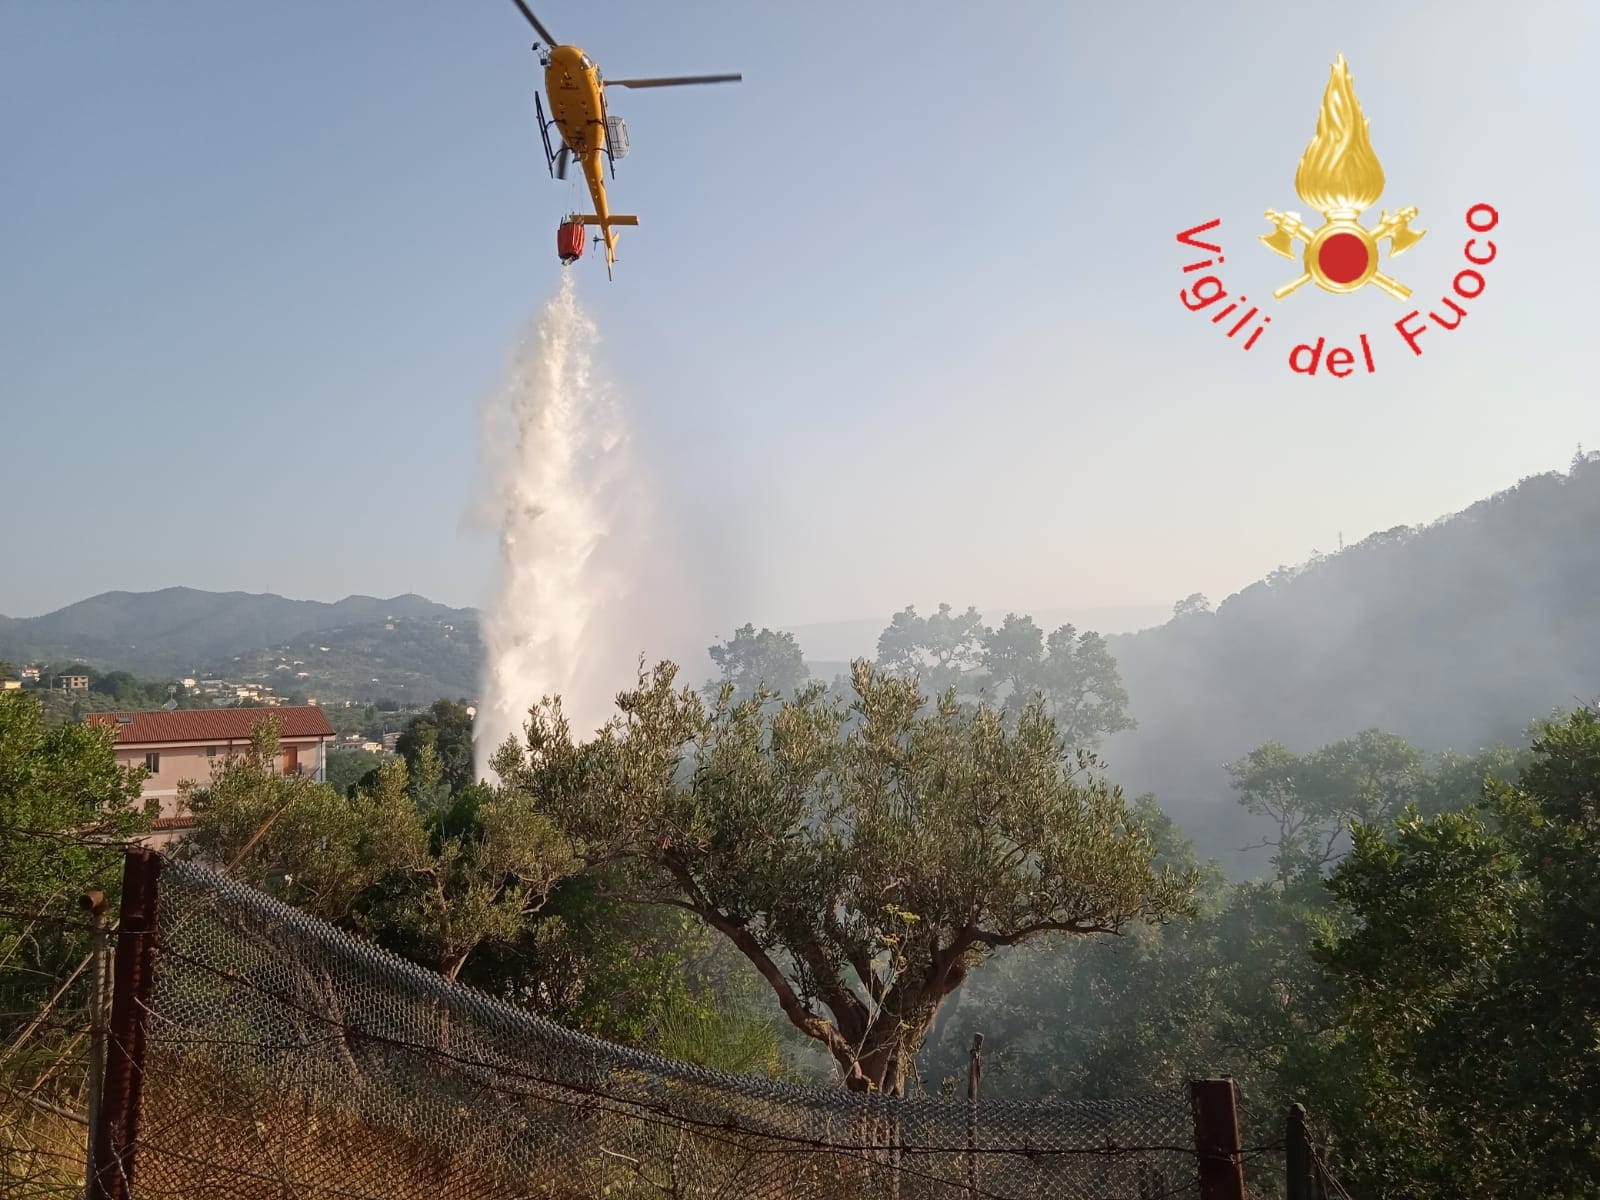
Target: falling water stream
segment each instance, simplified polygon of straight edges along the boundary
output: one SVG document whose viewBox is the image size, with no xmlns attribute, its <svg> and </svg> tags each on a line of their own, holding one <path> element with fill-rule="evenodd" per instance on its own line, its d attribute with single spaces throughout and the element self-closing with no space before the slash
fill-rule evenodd
<svg viewBox="0 0 1600 1200">
<path fill-rule="evenodd" d="M 486 491 L 479 516 L 499 530 L 498 581 L 481 619 L 486 661 L 476 726 L 476 766 L 479 777 L 491 777 L 488 760 L 509 735 L 520 738 L 528 710 L 544 696 L 559 695 L 575 736 L 586 736 L 606 720 L 615 693 L 627 684 L 641 646 L 629 644 L 626 607 L 631 593 L 622 551 L 642 534 L 642 507 L 629 502 L 628 440 L 620 414 L 592 370 L 598 329 L 577 303 L 571 272 L 566 272 L 559 293 L 546 304 L 519 349 L 504 387 L 485 404 L 482 425 Z"/>
</svg>

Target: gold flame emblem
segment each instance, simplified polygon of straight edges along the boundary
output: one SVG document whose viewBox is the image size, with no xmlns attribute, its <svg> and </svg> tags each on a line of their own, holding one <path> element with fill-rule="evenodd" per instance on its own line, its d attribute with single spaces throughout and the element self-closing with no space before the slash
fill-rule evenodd
<svg viewBox="0 0 1600 1200">
<path fill-rule="evenodd" d="M 1383 170 L 1370 142 L 1368 123 L 1361 110 L 1344 55 L 1338 55 L 1319 112 L 1315 135 L 1303 154 L 1295 175 L 1295 190 L 1303 201 L 1324 216 L 1324 224 L 1313 231 L 1295 214 L 1267 210 L 1265 216 L 1276 225 L 1274 233 L 1259 237 L 1270 249 L 1287 258 L 1294 258 L 1293 241 L 1305 242 L 1303 274 L 1273 293 L 1280 300 L 1310 281 L 1335 294 L 1348 294 L 1370 283 L 1400 300 L 1409 297 L 1412 290 L 1379 271 L 1379 241 L 1390 239 L 1390 257 L 1401 254 L 1424 236 L 1426 231 L 1412 231 L 1408 224 L 1419 214 L 1416 207 L 1403 208 L 1392 216 L 1384 211 L 1371 231 L 1359 224 L 1359 215 L 1379 200 L 1385 185 Z"/>
</svg>

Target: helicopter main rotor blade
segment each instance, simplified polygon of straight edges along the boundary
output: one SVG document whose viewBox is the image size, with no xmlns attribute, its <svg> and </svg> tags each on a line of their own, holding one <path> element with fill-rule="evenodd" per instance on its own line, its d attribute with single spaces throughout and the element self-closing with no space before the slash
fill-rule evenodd
<svg viewBox="0 0 1600 1200">
<path fill-rule="evenodd" d="M 523 0 L 513 0 L 517 7 L 546 44 L 553 47 L 559 43 L 553 36 L 542 24 Z"/>
<path fill-rule="evenodd" d="M 742 74 L 721 74 L 713 75 L 624 79 L 605 79 L 605 85 L 632 88 L 647 88 L 742 81 Z"/>
</svg>

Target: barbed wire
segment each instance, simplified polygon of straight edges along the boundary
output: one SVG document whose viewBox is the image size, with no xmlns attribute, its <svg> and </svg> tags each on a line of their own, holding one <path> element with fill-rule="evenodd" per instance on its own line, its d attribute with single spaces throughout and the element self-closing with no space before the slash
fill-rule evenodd
<svg viewBox="0 0 1600 1200">
<path fill-rule="evenodd" d="M 603 1089 L 584 1087 L 569 1079 L 557 1079 L 444 1052 L 438 1047 L 368 1033 L 351 1024 L 336 1022 L 302 1005 L 288 1005 L 326 1027 L 325 1037 L 285 1041 L 238 1038 L 174 1036 L 174 1030 L 163 1022 L 159 1031 L 164 1047 L 307 1051 L 322 1045 L 364 1041 L 418 1055 L 456 1068 L 492 1066 L 516 1080 L 578 1093 L 600 1102 L 591 1107 L 659 1127 L 696 1127 L 706 1139 L 746 1153 L 877 1153 L 1032 1157 L 1056 1154 L 1077 1154 L 1110 1158 L 1151 1153 L 1169 1153 L 1196 1156 L 1195 1147 L 1160 1144 L 1090 1146 L 1054 1149 L 1029 1147 L 999 1148 L 959 1145 L 917 1145 L 856 1139 L 839 1142 L 705 1121 L 676 1109 L 613 1096 Z M 162 1140 L 140 1139 L 143 1146 L 179 1160 L 220 1170 L 244 1179 L 281 1183 L 276 1177 L 202 1159 Z M 893 1168 L 905 1177 L 965 1190 L 966 1194 L 986 1200 L 1018 1200 L 1015 1194 L 970 1187 L 902 1162 Z M 0 1084 L 9 1096 L 42 1111 L 85 1125 L 88 1119 Z M 234 983 L 254 984 L 168 947 L 163 955 Z M 1193 1193 L 1192 1179 L 1158 1190 L 1143 1189 L 1137 1200 L 1158 1200 Z M 378 1200 L 378 1194 L 319 1183 L 317 1190 L 352 1200 Z M 476 1079 L 479 1089 L 514 1097 L 525 1097 L 531 1094 Z M 787 1143 L 779 1146 L 756 1146 L 728 1135 L 738 1132 Z M 1240 1156 L 1247 1159 L 1282 1148 L 1281 1143 L 1245 1148 Z M 40 1027 L 59 1033 L 81 1032 L 83 1026 L 51 1021 Z M 265 993 L 277 1003 L 285 998 Z"/>
<path fill-rule="evenodd" d="M 77 830 L 42 829 L 5 825 L 0 825 L 0 838 L 9 836 L 30 837 L 46 840 L 71 842 L 96 848 L 110 849 L 124 846 L 146 834 L 149 830 L 134 830 L 119 834 L 104 825 Z"/>
<path fill-rule="evenodd" d="M 0 917 L 29 922 L 31 924 L 44 924 L 80 932 L 92 933 L 97 929 L 96 925 L 76 917 L 59 916 L 52 914 L 0 907 Z"/>
<path fill-rule="evenodd" d="M 1310 1148 L 1314 1166 L 1325 1182 L 1331 1185 L 1344 1200 L 1351 1200 L 1350 1194 L 1334 1174 L 1317 1147 L 1313 1144 Z"/>
<path fill-rule="evenodd" d="M 837 1142 L 778 1131 L 750 1129 L 704 1119 L 636 1097 L 619 1098 L 610 1092 L 569 1078 L 557 1078 L 518 1068 L 510 1064 L 467 1058 L 428 1044 L 372 1033 L 355 1024 L 335 1021 L 322 1013 L 277 994 L 260 985 L 167 946 L 158 951 L 166 958 L 182 961 L 235 985 L 244 984 L 273 1001 L 329 1028 L 328 1038 L 269 1045 L 257 1039 L 175 1038 L 171 1026 L 164 1026 L 160 1034 L 165 1044 L 304 1051 L 315 1045 L 363 1042 L 408 1052 L 452 1068 L 486 1069 L 512 1079 L 610 1101 L 622 1107 L 600 1109 L 631 1117 L 641 1108 L 667 1118 L 673 1127 L 688 1125 L 710 1131 L 736 1131 L 793 1144 L 793 1148 L 808 1152 L 819 1150 L 871 1151 L 924 1154 L 1021 1156 L 1084 1155 L 1106 1157 L 1145 1153 L 1172 1153 L 1196 1156 L 1194 1145 L 1158 1145 L 1049 1148 L 1038 1147 L 970 1148 L 965 1145 L 919 1145 L 914 1147 L 892 1142 Z M 528 1093 L 517 1092 L 480 1080 L 468 1080 L 483 1090 L 526 1097 Z M 1249 1153 L 1264 1152 L 1272 1147 L 1253 1147 Z"/>
<path fill-rule="evenodd" d="M 281 1176 L 220 1163 L 188 1152 L 144 1142 L 148 1146 L 159 1149 L 166 1156 L 234 1178 L 269 1183 L 281 1188 L 285 1182 Z M 1152 1191 L 1147 1188 L 1136 1195 L 1129 1194 L 1106 1196 L 1101 1200 L 1167 1200 L 1196 1194 L 1196 1186 L 1193 1181 L 1184 1181 Z M 320 1180 L 316 1185 L 316 1193 L 346 1200 L 393 1200 L 389 1192 L 358 1191 Z M 57 1159 L 81 1170 L 82 1158 L 40 1145 L 35 1152 L 46 1158 Z M 988 1200 L 1035 1200 L 1034 1197 L 1020 1197 L 1015 1194 L 984 1192 L 968 1193 Z M 953 1184 L 941 1178 L 934 1181 L 965 1192 L 967 1184 Z M 147 1185 L 141 1185 L 141 1195 L 174 1194 L 166 1189 L 158 1193 L 149 1192 Z"/>
<path fill-rule="evenodd" d="M 273 1178 L 230 1131 L 228 1111 L 259 1116 L 309 1180 L 323 1178 L 325 1154 L 361 1163 L 363 1185 L 390 1177 L 392 1195 L 471 1180 L 470 1195 L 488 1194 L 511 1168 L 521 1195 L 535 1170 L 561 1182 L 552 1195 L 632 1173 L 650 1187 L 691 1185 L 696 1195 L 811 1196 L 902 1180 L 912 1194 L 1012 1200 L 1057 1192 L 1070 1175 L 1085 1196 L 1141 1195 L 1142 1200 L 1193 1193 L 1201 1159 L 1188 1135 L 1189 1105 L 1175 1090 L 1137 1101 L 1029 1105 L 1003 1101 L 966 1103 L 809 1088 L 734 1075 L 596 1041 L 434 974 L 279 902 L 186 864 L 163 870 L 159 928 L 150 941 L 155 978 L 146 1068 L 159 1124 L 174 1131 L 198 1117 L 259 1178 Z M 175 1181 L 189 1168 L 176 1161 L 156 1173 Z M 432 1185 L 422 1185 L 408 1164 L 423 1162 Z M 982 1136 L 961 1125 L 984 1112 Z M 314 1128 L 323 1150 L 307 1146 L 302 1131 Z M 810 1156 L 816 1166 L 781 1165 Z M 156 1129 L 140 1137 L 148 1151 Z"/>
<path fill-rule="evenodd" d="M 426 1063 L 455 1082 L 441 1085 L 446 1088 L 460 1085 L 494 1099 L 487 1104 L 533 1100 L 545 1104 L 554 1102 L 541 1088 L 574 1098 L 575 1109 L 625 1119 L 624 1131 L 634 1125 L 678 1132 L 723 1148 L 736 1157 L 802 1155 L 862 1160 L 869 1170 L 931 1185 L 941 1195 L 963 1195 L 978 1200 L 1031 1200 L 1039 1191 L 998 1190 L 970 1178 L 960 1179 L 918 1165 L 923 1160 L 941 1155 L 970 1162 L 992 1162 L 997 1159 L 1060 1161 L 1099 1159 L 1108 1163 L 1155 1155 L 1171 1155 L 1196 1166 L 1206 1158 L 1193 1143 L 1175 1144 L 1160 1139 L 1120 1140 L 1108 1137 L 1102 1142 L 1067 1146 L 1038 1144 L 1026 1131 L 1021 1142 L 999 1146 L 950 1138 L 908 1142 L 895 1135 L 882 1136 L 880 1129 L 898 1130 L 901 1118 L 908 1119 L 935 1102 L 841 1091 L 829 1105 L 843 1116 L 854 1114 L 867 1122 L 849 1137 L 818 1136 L 739 1114 L 730 1113 L 720 1119 L 683 1107 L 696 1102 L 691 1092 L 677 1102 L 608 1086 L 613 1070 L 626 1089 L 629 1074 L 652 1070 L 648 1055 L 596 1042 L 587 1051 L 602 1056 L 594 1068 L 605 1072 L 599 1083 L 536 1068 L 524 1061 L 508 1061 L 503 1050 L 490 1050 L 488 1054 L 458 1051 L 437 1043 L 375 1029 L 357 1019 L 348 1019 L 272 987 L 252 975 L 289 947 L 283 941 L 308 936 L 297 921 L 289 929 L 273 928 L 270 923 L 280 904 L 254 892 L 244 913 L 267 924 L 240 923 L 239 897 L 228 891 L 204 891 L 187 897 L 188 904 L 162 909 L 162 927 L 149 933 L 159 979 L 172 968 L 201 973 L 222 987 L 206 993 L 226 997 L 229 988 L 242 988 L 297 1017 L 311 1028 L 297 1037 L 250 1036 L 229 1037 L 183 1028 L 163 1010 L 158 997 L 141 1014 L 150 1024 L 150 1060 L 145 1072 L 171 1072 L 183 1058 L 224 1064 L 230 1050 L 269 1055 L 302 1054 L 315 1058 L 336 1046 L 347 1055 L 364 1044 Z M 261 1143 L 277 1174 L 203 1157 L 156 1129 L 148 1129 L 138 1140 L 139 1149 L 247 1181 L 265 1183 L 289 1197 L 297 1194 L 266 1142 Z M 227 924 L 206 936 L 265 937 L 254 966 L 244 970 L 215 963 L 178 945 L 168 934 L 209 918 Z M 1199 1180 L 1187 1171 L 1152 1167 L 1147 1181 L 1142 1162 L 1138 1194 L 1094 1191 L 1103 1200 L 1153 1200 L 1194 1194 Z M 445 984 L 438 995 L 432 985 L 414 997 L 428 1011 L 442 1004 L 447 1022 L 456 1003 L 467 1004 L 458 1014 L 463 1034 L 469 1037 L 483 1014 L 470 1006 L 478 1001 L 450 999 L 472 991 L 457 984 Z M 87 1119 L 33 1093 L 62 1065 L 60 1061 L 27 1092 L 0 1081 L 0 1102 L 9 1101 L 74 1124 L 87 1124 Z M 316 962 L 315 988 L 328 987 L 330 1000 L 336 1010 L 356 1002 L 350 997 L 334 1000 L 347 970 L 371 967 L 364 959 L 346 960 L 342 957 Z M 70 1012 L 82 1010 L 74 1002 L 59 1017 L 40 1020 L 31 1031 L 42 1040 L 56 1035 L 73 1037 L 63 1054 L 68 1056 L 88 1032 L 83 1022 L 70 1019 Z M 43 922 L 64 930 L 93 933 L 97 925 L 62 915 L 0 907 L 0 917 Z M 311 1187 L 315 1192 L 353 1200 L 391 1200 L 395 1192 L 352 1190 L 319 1177 Z M 368 953 L 383 953 L 345 930 L 327 926 L 317 932 L 322 953 L 346 954 L 344 950 L 329 950 L 334 936 Z M 1264 1156 L 1282 1152 L 1283 1141 L 1244 1147 L 1228 1159 L 1268 1166 Z M 666 1077 L 692 1087 L 717 1087 L 716 1072 L 685 1065 L 682 1074 Z M 643 1180 L 659 1187 L 643 1170 L 639 1160 L 600 1145 L 598 1152 L 633 1166 Z M 1008 1101 L 980 1100 L 970 1107 L 974 1113 L 1007 1111 Z M 1093 1104 L 1134 1104 L 1138 1102 L 1091 1102 L 1077 1120 L 1096 1120 Z M 387 1135 L 404 1139 L 417 1136 L 408 1119 L 407 1132 L 391 1128 Z M 380 986 L 416 986 L 380 975 Z M 483 1027 L 486 1035 L 500 1037 L 506 1032 L 493 1025 Z M 1128 1113 L 1128 1120 L 1141 1119 L 1137 1108 L 1109 1110 Z M 153 1195 L 148 1178 L 141 1183 L 141 1195 Z M 766 1100 L 782 1109 L 783 1096 L 775 1095 Z M 549 1049 L 559 1064 L 562 1042 Z M 225 1074 L 222 1086 L 232 1089 L 238 1083 Z M 585 1043 L 592 1041 L 574 1033 L 566 1035 Z M 868 1161 L 864 1157 L 882 1155 L 889 1159 Z M 615 1052 L 625 1057 L 605 1059 L 604 1054 Z M 74 1160 L 81 1179 L 82 1157 Z M 252 1129 L 260 1127 L 251 1109 Z M 991 1125 L 983 1132 L 991 1137 L 996 1127 Z M 664 1169 L 659 1163 L 650 1163 L 652 1170 Z M 64 971 L 46 977 L 59 980 Z M 484 996 L 482 1003 L 500 1004 Z M 644 1055 L 638 1063 L 627 1057 Z M 272 1120 L 263 1109 L 258 1116 Z M 57 1154 L 65 1162 L 72 1156 Z"/>
</svg>

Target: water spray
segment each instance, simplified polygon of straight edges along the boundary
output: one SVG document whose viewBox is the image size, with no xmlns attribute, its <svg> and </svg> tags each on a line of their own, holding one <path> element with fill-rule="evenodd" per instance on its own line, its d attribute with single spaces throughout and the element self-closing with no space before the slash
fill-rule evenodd
<svg viewBox="0 0 1600 1200">
<path fill-rule="evenodd" d="M 578 305 L 571 276 L 564 275 L 560 292 L 548 302 L 519 349 L 505 386 L 484 406 L 482 425 L 487 490 L 480 516 L 499 530 L 499 575 L 493 598 L 482 615 L 482 640 L 487 654 L 475 738 L 475 765 L 479 778 L 490 777 L 488 760 L 509 735 L 520 739 L 529 708 L 545 696 L 560 695 L 576 736 L 588 735 L 605 720 L 614 694 L 626 680 L 615 675 L 602 625 L 606 614 L 627 592 L 627 578 L 607 568 L 607 547 L 624 512 L 627 446 L 623 422 L 591 369 L 597 328 Z"/>
</svg>

